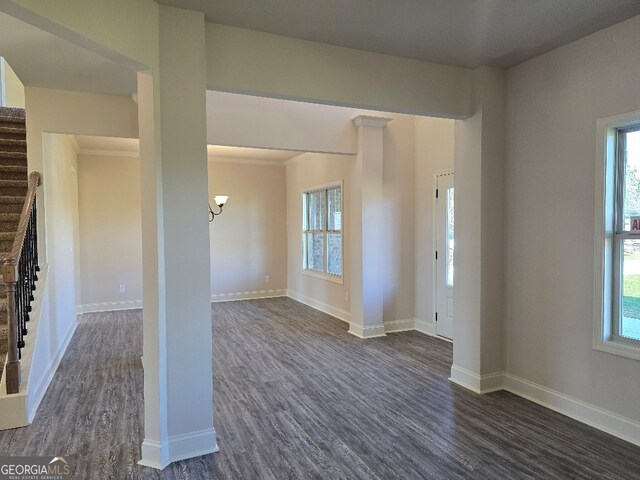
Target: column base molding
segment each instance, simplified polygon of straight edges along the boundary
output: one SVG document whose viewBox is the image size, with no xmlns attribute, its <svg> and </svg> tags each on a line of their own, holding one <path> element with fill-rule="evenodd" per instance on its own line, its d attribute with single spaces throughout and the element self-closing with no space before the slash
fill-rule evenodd
<svg viewBox="0 0 640 480">
<path fill-rule="evenodd" d="M 209 454 L 219 452 L 215 429 L 208 429 L 202 431 L 184 434 L 168 437 L 165 441 L 161 442 L 149 439 L 144 440 L 141 447 L 141 460 L 137 463 L 142 466 L 150 467 L 155 469 L 162 470 L 172 463 L 178 461 Z"/>
<path fill-rule="evenodd" d="M 361 339 L 380 337 L 386 336 L 385 332 L 385 328 L 384 324 L 381 325 L 363 326 L 352 323 L 350 323 L 349 333 Z"/>
</svg>

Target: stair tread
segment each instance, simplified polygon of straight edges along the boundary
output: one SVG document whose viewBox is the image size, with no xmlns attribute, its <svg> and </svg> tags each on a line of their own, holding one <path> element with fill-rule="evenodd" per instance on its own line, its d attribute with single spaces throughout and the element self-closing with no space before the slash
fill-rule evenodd
<svg viewBox="0 0 640 480">
<path fill-rule="evenodd" d="M 23 180 L 7 179 L 0 179 L 0 185 L 9 186 L 28 186 L 28 181 L 27 179 Z"/>
<path fill-rule="evenodd" d="M 26 129 L 27 128 L 16 125 L 13 125 L 9 126 L 0 126 L 0 133 L 5 134 L 26 134 Z"/>
<path fill-rule="evenodd" d="M 9 151 L 1 150 L 0 148 L 0 157 L 13 158 L 21 158 L 25 157 L 26 159 L 26 152 L 13 151 Z"/>
<path fill-rule="evenodd" d="M 4 138 L 0 137 L 0 145 L 11 145 L 26 146 L 26 139 L 20 138 L 8 138 L 4 137 Z"/>
<path fill-rule="evenodd" d="M 22 108 L 2 107 L 0 110 L 0 122 L 17 123 L 21 123 L 25 121 L 25 110 Z"/>
<path fill-rule="evenodd" d="M 24 196 L 6 195 L 0 195 L 0 203 L 24 203 Z"/>
<path fill-rule="evenodd" d="M 23 172 L 21 171 L 27 172 L 29 168 L 25 165 L 0 165 L 0 171 L 10 171 Z"/>
</svg>

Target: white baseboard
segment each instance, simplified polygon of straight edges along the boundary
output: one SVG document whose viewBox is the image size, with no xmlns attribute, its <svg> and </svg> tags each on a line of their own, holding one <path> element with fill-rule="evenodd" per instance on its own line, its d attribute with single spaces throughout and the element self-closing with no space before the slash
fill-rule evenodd
<svg viewBox="0 0 640 480">
<path fill-rule="evenodd" d="M 211 302 L 213 303 L 231 301 L 236 301 L 254 299 L 270 298 L 287 296 L 287 289 L 275 289 L 273 290 L 249 291 L 232 293 L 214 294 L 211 295 Z"/>
<path fill-rule="evenodd" d="M 428 335 L 432 336 L 436 336 L 435 326 L 433 322 L 429 322 L 418 319 L 415 319 L 415 330 Z"/>
<path fill-rule="evenodd" d="M 122 310 L 139 309 L 143 308 L 142 300 L 135 300 L 131 301 L 119 301 L 95 303 L 80 305 L 76 307 L 77 314 L 90 313 L 105 312 Z"/>
<path fill-rule="evenodd" d="M 503 372 L 496 372 L 484 375 L 480 375 L 458 366 L 452 364 L 451 371 L 451 376 L 449 380 L 474 392 L 480 394 L 484 394 L 504 389 L 503 388 Z"/>
<path fill-rule="evenodd" d="M 364 326 L 358 325 L 354 323 L 350 323 L 349 333 L 359 338 L 365 339 L 386 336 L 384 324 L 380 325 Z"/>
<path fill-rule="evenodd" d="M 416 321 L 413 317 L 409 319 L 405 319 L 388 322 L 384 322 L 384 332 L 387 333 L 402 332 L 406 331 L 415 330 L 416 325 Z"/>
<path fill-rule="evenodd" d="M 634 444 L 640 446 L 640 423 L 636 421 L 619 415 L 583 401 L 529 381 L 511 374 L 503 374 L 503 389 L 593 427 Z"/>
<path fill-rule="evenodd" d="M 287 296 L 292 299 L 304 304 L 315 309 L 328 314 L 341 320 L 348 323 L 351 323 L 351 313 L 332 306 L 325 303 L 305 296 L 292 290 L 287 290 Z"/>
<path fill-rule="evenodd" d="M 162 470 L 172 463 L 178 461 L 218 452 L 217 438 L 215 430 L 212 428 L 201 431 L 179 435 L 169 437 L 165 442 L 161 442 L 145 439 L 142 444 L 141 453 L 141 460 L 137 463 L 140 465 Z"/>
</svg>

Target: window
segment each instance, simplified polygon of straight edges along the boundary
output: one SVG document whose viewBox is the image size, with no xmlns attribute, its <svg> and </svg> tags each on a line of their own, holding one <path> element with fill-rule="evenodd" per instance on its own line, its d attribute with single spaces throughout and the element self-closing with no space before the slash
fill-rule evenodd
<svg viewBox="0 0 640 480">
<path fill-rule="evenodd" d="M 303 193 L 302 203 L 303 219 L 303 270 L 309 274 L 341 283 L 343 270 L 342 207 L 342 184 L 332 184 L 327 186 L 319 187 Z"/>
<path fill-rule="evenodd" d="M 640 341 L 640 224 L 640 155 L 640 124 L 617 129 L 616 169 L 614 211 L 613 269 L 614 273 L 613 285 L 614 289 L 613 298 L 613 335 L 622 339 Z"/>
<path fill-rule="evenodd" d="M 640 111 L 598 120 L 598 169 L 596 173 L 596 194 L 599 204 L 596 214 L 596 289 L 594 297 L 594 348 L 640 360 Z"/>
</svg>

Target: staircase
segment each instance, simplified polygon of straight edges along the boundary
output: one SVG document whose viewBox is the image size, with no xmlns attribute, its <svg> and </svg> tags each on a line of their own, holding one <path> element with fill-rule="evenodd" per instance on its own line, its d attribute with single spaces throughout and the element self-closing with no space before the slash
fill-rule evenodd
<svg viewBox="0 0 640 480">
<path fill-rule="evenodd" d="M 13 244 L 28 186 L 26 144 L 25 113 L 23 109 L 9 108 L 0 107 L 0 260 L 9 253 Z M 6 299 L 6 291 L 4 285 L 0 280 L 0 381 L 3 374 L 8 346 L 7 340 L 8 334 Z"/>
</svg>

